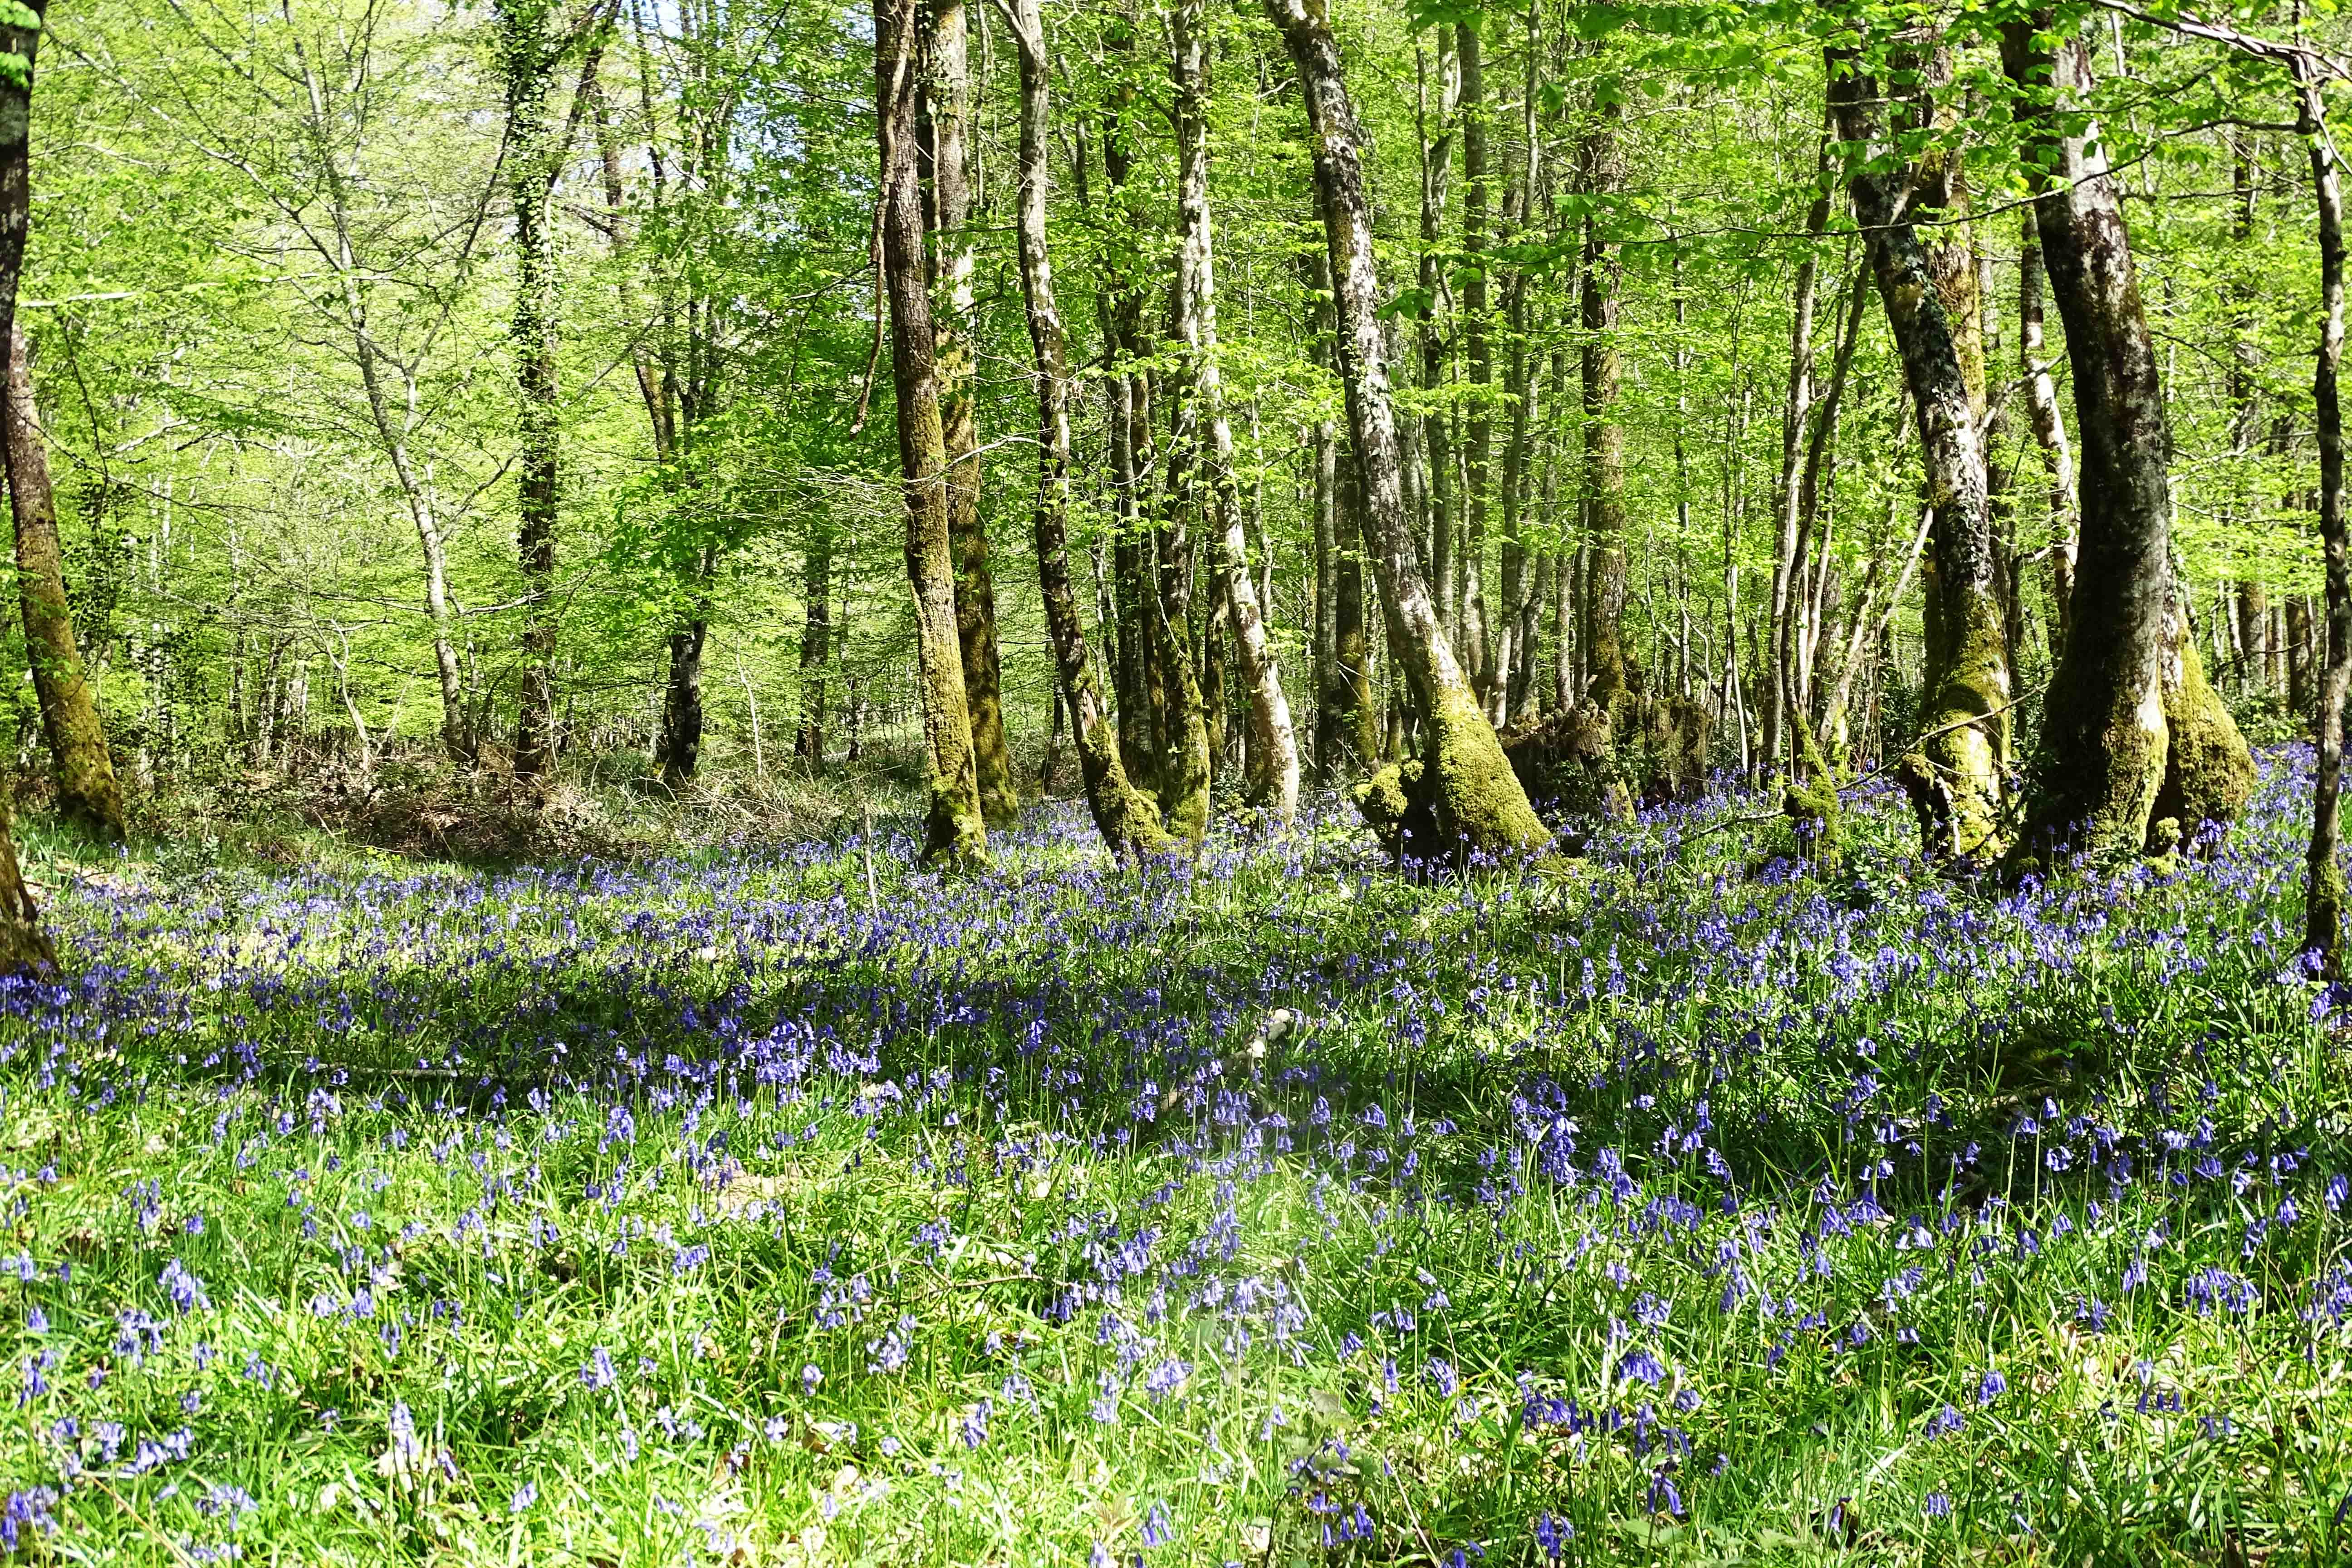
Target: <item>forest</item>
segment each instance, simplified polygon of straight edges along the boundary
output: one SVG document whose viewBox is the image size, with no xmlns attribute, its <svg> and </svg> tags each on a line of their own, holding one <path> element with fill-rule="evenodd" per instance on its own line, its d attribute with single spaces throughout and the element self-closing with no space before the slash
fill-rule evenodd
<svg viewBox="0 0 2352 1568">
<path fill-rule="evenodd" d="M 2329 1563 L 2352 1553 L 2352 1005 L 2341 804 L 2352 626 L 2341 379 L 2352 29 L 2328 4 L 2155 0 L 0 0 L 0 428 L 17 615 L 0 616 L 16 742 L 0 773 L 0 1561 L 838 1564 Z"/>
</svg>

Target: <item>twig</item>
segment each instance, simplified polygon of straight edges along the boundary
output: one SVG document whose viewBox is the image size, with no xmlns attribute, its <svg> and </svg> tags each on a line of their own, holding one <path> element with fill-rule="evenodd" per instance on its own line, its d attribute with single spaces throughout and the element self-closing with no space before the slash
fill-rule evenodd
<svg viewBox="0 0 2352 1568">
<path fill-rule="evenodd" d="M 157 1540 L 164 1544 L 180 1563 L 194 1568 L 194 1561 L 183 1548 L 151 1521 L 100 1476 L 85 1471 L 80 1479 L 88 1479 L 117 1502 L 118 1506 Z"/>
</svg>

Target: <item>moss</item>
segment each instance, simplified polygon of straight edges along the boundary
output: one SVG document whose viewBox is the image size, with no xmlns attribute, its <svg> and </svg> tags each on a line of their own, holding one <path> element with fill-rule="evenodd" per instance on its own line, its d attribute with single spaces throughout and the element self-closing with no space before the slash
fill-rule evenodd
<svg viewBox="0 0 2352 1568">
<path fill-rule="evenodd" d="M 1202 694 L 1184 640 L 1178 637 L 1164 614 L 1153 614 L 1153 640 L 1160 652 L 1160 676 L 1168 682 L 1167 736 L 1160 763 L 1158 794 L 1161 819 L 1168 831 L 1188 845 L 1197 846 L 1205 837 L 1213 783 L 1212 753 Z"/>
<path fill-rule="evenodd" d="M 1843 822 L 1837 776 L 1821 750 L 1811 726 L 1801 708 L 1792 708 L 1790 717 L 1799 761 L 1798 777 L 1785 786 L 1781 809 L 1790 819 L 1801 855 L 1817 864 L 1832 868 L 1843 858 Z"/>
<path fill-rule="evenodd" d="M 1922 827 L 1923 849 L 1934 859 L 1985 860 L 2000 853 L 2000 828 L 2003 801 L 2003 766 L 2009 751 L 2007 656 L 2000 600 L 1990 592 L 1958 594 L 1944 608 L 1941 657 L 1925 684 L 1916 787 L 1906 781 Z"/>
<path fill-rule="evenodd" d="M 1435 692 L 1431 712 L 1431 759 L 1435 773 L 1433 803 L 1442 828 L 1474 851 L 1499 858 L 1522 856 L 1548 848 L 1553 837 L 1536 814 L 1494 731 L 1465 684 Z"/>
<path fill-rule="evenodd" d="M 2316 957 L 2321 976 L 2331 983 L 2343 980 L 2341 931 L 2347 895 L 2346 880 L 2340 867 L 2331 856 L 2312 868 L 2306 895 L 2304 949 Z"/>
<path fill-rule="evenodd" d="M 2173 650 L 2177 678 L 2167 682 L 2163 702 L 2168 738 L 2163 776 L 2152 807 L 2153 819 L 2173 819 L 2175 837 L 2193 847 L 2204 824 L 2230 825 L 2239 817 L 2252 792 L 2256 775 L 2250 750 L 2229 711 L 2205 679 L 2193 640 L 2183 635 Z M 2162 850 L 2152 830 L 2145 845 L 2152 853 Z"/>
<path fill-rule="evenodd" d="M 1171 847 L 1154 804 L 1132 785 L 1119 760 L 1117 737 L 1110 724 L 1097 714 L 1076 738 L 1092 815 L 1105 840 L 1116 857 L 1126 859 L 1167 853 Z M 1089 710 L 1096 707 L 1091 690 L 1085 699 Z"/>
</svg>

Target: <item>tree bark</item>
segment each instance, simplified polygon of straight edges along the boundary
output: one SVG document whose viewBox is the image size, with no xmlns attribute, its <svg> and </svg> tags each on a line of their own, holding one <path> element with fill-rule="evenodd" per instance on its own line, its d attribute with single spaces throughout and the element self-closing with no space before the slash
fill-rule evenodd
<svg viewBox="0 0 2352 1568">
<path fill-rule="evenodd" d="M 887 294 L 906 526 L 905 556 L 916 612 L 918 689 L 927 762 L 925 860 L 964 865 L 986 858 L 986 830 L 981 809 L 957 629 L 944 439 L 939 404 L 933 329 L 924 268 L 925 230 L 912 141 L 914 0 L 876 0 L 874 11 L 879 175 L 877 198 L 883 203 L 883 282 Z"/>
<path fill-rule="evenodd" d="M 31 95 L 37 52 L 47 0 L 27 0 L 15 19 L 0 16 L 0 52 L 20 61 L 20 71 L 0 74 L 0 344 L 16 341 L 15 315 L 29 218 L 29 143 Z M 9 791 L 0 787 L 0 973 L 50 973 L 57 968 L 56 953 L 22 873 L 11 829 Z M 29 11 L 35 26 L 19 26 L 23 11 Z"/>
<path fill-rule="evenodd" d="M 1155 809 L 1129 780 L 1094 675 L 1069 568 L 1066 537 L 1071 450 L 1066 337 L 1054 293 L 1046 226 L 1051 70 L 1040 0 L 999 0 L 1019 52 L 1021 183 L 1017 213 L 1019 262 L 1033 353 L 1039 415 L 1039 475 L 1033 524 L 1042 592 L 1062 701 L 1067 707 L 1091 815 L 1113 855 L 1129 861 L 1167 847 Z"/>
<path fill-rule="evenodd" d="M 1584 697 L 1609 716 L 1612 736 L 1632 734 L 1627 719 L 1632 689 L 1622 626 L 1627 587 L 1623 432 L 1614 411 L 1621 369 L 1617 331 L 1621 262 L 1609 247 L 1597 215 L 1588 214 L 1584 226 L 1579 309 L 1584 331 L 1581 360 L 1585 459 L 1583 494 L 1591 544 L 1582 600 L 1583 649 L 1587 675 Z M 1615 191 L 1624 175 L 1619 136 L 1622 108 L 1613 101 L 1598 107 L 1583 147 L 1583 180 L 1588 195 L 1603 198 Z"/>
<path fill-rule="evenodd" d="M 1423 777 L 1438 836 L 1487 857 L 1520 856 L 1543 850 L 1551 837 L 1533 811 L 1454 656 L 1423 572 L 1402 501 L 1398 433 L 1385 363 L 1361 131 L 1346 89 L 1339 50 L 1321 0 L 1265 0 L 1298 72 L 1312 133 L 1315 172 L 1335 286 L 1338 352 L 1364 489 L 1364 523 L 1390 637 L 1424 733 Z M 1442 842 L 1407 847 L 1425 856 L 1451 853 Z"/>
<path fill-rule="evenodd" d="M 1436 136 L 1429 134 L 1425 80 L 1420 111 L 1421 186 L 1419 287 L 1420 293 L 1419 332 L 1422 390 L 1430 395 L 1419 424 L 1426 479 L 1420 486 L 1425 514 L 1416 521 L 1427 534 L 1429 572 L 1442 622 L 1450 635 L 1458 634 L 1457 582 L 1454 470 L 1449 407 L 1436 396 L 1445 388 L 1450 347 L 1442 323 L 1447 284 L 1442 263 L 1444 209 L 1453 158 L 1454 127 L 1461 84 L 1457 55 L 1447 48 L 1447 36 L 1442 27 L 1436 31 L 1439 86 Z"/>
<path fill-rule="evenodd" d="M 30 667 L 63 813 L 104 837 L 120 839 L 124 829 L 122 795 L 113 770 L 93 684 L 79 655 L 63 575 L 63 558 L 42 430 L 29 373 L 29 349 L 20 325 L 12 331 L 5 388 L 5 465 L 14 521 L 20 603 Z"/>
<path fill-rule="evenodd" d="M 539 780 L 553 768 L 555 613 L 554 577 L 560 450 L 560 420 L 556 381 L 555 261 L 551 196 L 558 156 L 548 124 L 547 98 L 556 47 L 548 24 L 548 0 L 498 0 L 496 10 L 499 64 L 505 92 L 509 188 L 513 212 L 517 276 L 511 330 L 519 402 L 517 434 L 518 551 L 528 605 L 522 636 L 519 719 L 511 769 L 517 780 Z"/>
<path fill-rule="evenodd" d="M 1820 267 L 1819 247 L 1830 216 L 1832 188 L 1830 128 L 1824 126 L 1817 154 L 1816 192 L 1806 216 L 1806 247 L 1799 261 L 1793 287 L 1789 374 L 1775 511 L 1777 539 L 1769 605 L 1769 636 L 1774 677 L 1759 692 L 1763 767 L 1768 771 L 1795 761 L 1794 747 L 1782 745 L 1783 715 L 1791 705 L 1790 631 L 1803 518 L 1800 479 L 1814 393 L 1814 325 Z"/>
<path fill-rule="evenodd" d="M 1335 522 L 1338 482 L 1338 444 L 1331 420 L 1317 419 L 1309 431 L 1315 576 L 1315 617 L 1312 668 L 1316 703 L 1311 762 L 1312 776 L 1318 784 L 1329 783 L 1337 762 L 1334 731 L 1337 721 L 1337 547 Z M 1320 363 L 1319 345 L 1328 328 L 1318 308 L 1309 345 L 1310 354 Z"/>
<path fill-rule="evenodd" d="M 794 754 L 804 763 L 812 777 L 823 774 L 827 740 L 827 674 L 831 642 L 830 599 L 833 573 L 833 530 L 829 517 L 812 517 L 803 546 L 803 590 L 804 621 L 799 653 L 800 721 L 793 742 Z"/>
<path fill-rule="evenodd" d="M 1489 476 L 1492 465 L 1494 365 L 1490 332 L 1486 250 L 1490 195 L 1481 23 L 1475 14 L 1456 26 L 1457 54 L 1460 59 L 1464 191 L 1462 237 L 1462 310 L 1468 389 L 1464 459 L 1464 530 L 1459 559 L 1462 606 L 1458 641 L 1474 689 L 1490 709 L 1495 705 L 1496 676 L 1484 585 Z"/>
<path fill-rule="evenodd" d="M 2300 128 L 2305 139 L 2315 188 L 2321 274 L 2322 321 L 2314 385 L 2320 472 L 2319 521 L 2325 559 L 2326 641 L 2314 725 L 2317 740 L 2313 825 L 2307 853 L 2304 947 L 2322 976 L 2332 983 L 2343 979 L 2343 918 L 2347 897 L 2341 858 L 2340 801 L 2347 694 L 2352 688 L 2352 528 L 2347 528 L 2339 379 L 2345 337 L 2345 250 L 2340 163 L 2324 121 L 2324 100 L 2313 65 L 2305 61 L 2298 71 Z"/>
<path fill-rule="evenodd" d="M 1301 775 L 1295 730 L 1250 569 L 1244 519 L 1234 478 L 1233 440 L 1223 402 L 1218 362 L 1213 247 L 1209 200 L 1210 63 L 1200 0 L 1184 0 L 1173 14 L 1176 116 L 1180 157 L 1179 196 L 1181 233 L 1176 289 L 1179 328 L 1187 358 L 1196 428 L 1204 421 L 1208 432 L 1203 515 L 1223 549 L 1213 552 L 1223 578 L 1223 608 L 1230 615 L 1234 652 L 1251 713 L 1247 799 L 1286 822 L 1295 815 Z M 1217 639 L 1209 637 L 1205 658 L 1217 662 Z"/>
<path fill-rule="evenodd" d="M 2018 115 L 2048 279 L 2066 331 L 2081 445 L 2081 543 L 2067 643 L 2048 692 L 2042 732 L 2029 771 L 2023 844 L 2037 853 L 2062 840 L 2092 850 L 2142 846 L 2175 741 L 2164 669 L 2169 584 L 2170 439 L 2158 369 L 2140 299 L 2116 186 L 2091 126 L 2070 122 L 2091 84 L 2088 56 L 2079 39 L 2053 33 L 2047 13 L 2003 25 L 2002 51 L 2006 74 L 2024 91 Z M 2184 738 L 2183 755 L 2228 762 L 2243 742 L 2220 733 L 2228 718 L 2208 690 L 2192 710 L 2199 733 Z"/>
<path fill-rule="evenodd" d="M 929 168 L 928 223 L 933 238 L 929 260 L 951 543 L 954 556 L 958 631 L 982 815 L 991 827 L 1010 826 L 1020 815 L 1020 794 L 1005 735 L 995 602 L 985 525 L 981 513 L 982 461 L 977 447 L 971 335 L 974 319 L 974 253 L 969 231 L 971 203 L 968 162 L 971 89 L 964 0 L 926 0 L 929 21 L 924 125 Z"/>
<path fill-rule="evenodd" d="M 2063 657 L 2070 619 L 2076 552 L 2075 533 L 2078 513 L 2074 461 L 2056 395 L 2046 342 L 2043 265 L 2034 207 L 2030 204 L 2022 208 L 2020 278 L 2021 364 L 2029 415 L 2048 485 L 2049 534 L 2046 545 L 2052 618 L 2048 634 L 2053 666 Z"/>
<path fill-rule="evenodd" d="M 1903 363 L 1919 434 L 1932 514 L 1928 556 L 1936 580 L 1928 595 L 1928 652 L 1920 717 L 1923 742 L 1899 772 L 1919 816 L 1925 846 L 1932 856 L 1972 859 L 1998 854 L 2010 682 L 1992 549 L 1986 465 L 1977 424 L 1983 382 L 1980 352 L 1972 389 L 1966 352 L 1977 337 L 1973 266 L 1967 267 L 1964 310 L 1955 310 L 1904 205 L 1906 180 L 1900 172 L 1864 163 L 1849 174 L 1849 186 L 1858 220 L 1865 233 L 1879 291 Z M 1830 100 L 1842 140 L 1883 154 L 1887 141 L 1880 88 L 1853 48 L 1830 51 Z"/>
<path fill-rule="evenodd" d="M 2284 608 L 2286 655 L 2286 700 L 2288 713 L 2306 727 L 2315 709 L 2316 697 L 2313 666 L 2310 656 L 2313 635 L 2310 596 L 2297 593 L 2287 599 Z"/>
<path fill-rule="evenodd" d="M 656 745 L 656 764 L 666 786 L 673 792 L 684 786 L 696 774 L 704 727 L 701 678 L 709 613 L 709 581 L 714 562 L 706 550 L 699 563 L 696 600 L 687 620 L 672 631 L 668 646 L 668 669 L 660 731 Z"/>
</svg>

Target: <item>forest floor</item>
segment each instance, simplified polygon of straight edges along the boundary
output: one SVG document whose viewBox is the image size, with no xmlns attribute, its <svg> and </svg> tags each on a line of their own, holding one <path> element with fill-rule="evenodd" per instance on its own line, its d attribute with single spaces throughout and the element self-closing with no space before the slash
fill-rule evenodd
<svg viewBox="0 0 2352 1568">
<path fill-rule="evenodd" d="M 2337 1562 L 2352 1552 L 2351 1085 L 2324 997 L 2293 962 L 2308 755 L 2274 753 L 2252 817 L 2210 857 L 2093 868 L 2006 891 L 1922 877 L 1896 803 L 1864 802 L 1845 870 L 1799 870 L 1747 831 L 1704 831 L 1749 804 L 1717 799 L 1606 837 L 1565 874 L 1410 886 L 1337 807 L 1279 837 L 1220 835 L 1194 864 L 1113 872 L 1074 807 L 1040 811 L 982 876 L 943 880 L 911 866 L 906 827 L 674 858 L 486 870 L 331 852 L 291 869 L 174 844 L 103 863 L 28 825 L 70 981 L 0 990 L 0 1554 L 38 1562 L 969 1563 Z"/>
</svg>

